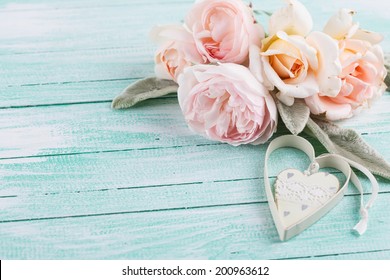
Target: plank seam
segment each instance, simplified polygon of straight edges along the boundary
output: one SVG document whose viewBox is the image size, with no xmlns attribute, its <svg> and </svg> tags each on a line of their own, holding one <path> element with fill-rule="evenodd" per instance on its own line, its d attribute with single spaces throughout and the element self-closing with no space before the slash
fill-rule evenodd
<svg viewBox="0 0 390 280">
<path fill-rule="evenodd" d="M 24 105 L 16 105 L 4 106 L 0 106 L 0 110 L 13 109 L 33 108 L 38 107 L 62 106 L 75 105 L 96 104 L 107 103 L 111 103 L 113 99 L 105 99 L 105 100 L 85 101 L 79 101 L 63 103 L 52 103 L 44 104 Z M 163 96 L 154 98 L 153 99 L 159 100 L 174 99 L 178 98 L 176 96 L 168 95 L 167 96 Z"/>
<path fill-rule="evenodd" d="M 17 159 L 32 158 L 53 157 L 62 156 L 66 156 L 83 155 L 108 153 L 123 152 L 142 151 L 146 150 L 167 149 L 183 148 L 188 147 L 195 147 L 212 146 L 229 145 L 225 143 L 202 143 L 204 144 L 188 145 L 173 146 L 163 147 L 153 147 L 137 148 L 133 148 L 117 150 L 113 149 L 114 150 L 95 151 L 79 152 L 68 153 L 58 154 L 48 154 L 24 156 L 8 157 L 0 157 L 0 161 L 3 160 L 10 160 Z"/>
<path fill-rule="evenodd" d="M 274 260 L 285 260 L 302 259 L 306 259 L 308 260 L 320 257 L 330 257 L 335 256 L 350 255 L 359 254 L 370 253 L 385 252 L 389 252 L 390 250 L 390 249 L 383 249 L 379 250 L 371 250 L 367 251 L 351 252 L 340 253 L 326 254 L 321 255 L 305 256 L 293 257 L 281 258 L 271 259 Z"/>
<path fill-rule="evenodd" d="M 173 208 L 155 209 L 146 210 L 130 211 L 126 211 L 106 213 L 87 214 L 81 215 L 60 216 L 56 217 L 48 217 L 38 218 L 24 219 L 8 220 L 0 221 L 0 224 L 8 223 L 23 222 L 39 221 L 48 220 L 62 219 L 81 218 L 90 217 L 109 216 L 120 215 L 133 214 L 148 213 L 166 211 L 190 210 L 198 209 L 211 208 L 223 207 L 236 206 L 249 205 L 260 204 L 264 202 L 254 201 L 252 202 L 235 203 L 225 204 L 210 205 L 202 206 L 180 207 Z"/>
<path fill-rule="evenodd" d="M 72 84 L 89 83 L 104 82 L 123 81 L 128 81 L 146 78 L 144 77 L 131 77 L 126 78 L 116 78 L 110 79 L 90 80 L 73 81 L 55 82 L 35 83 L 24 84 L 16 85 L 18 84 L 10 85 L 5 86 L 9 88 L 16 87 L 30 87 L 39 86 L 58 85 L 65 85 Z"/>
<path fill-rule="evenodd" d="M 170 211 L 178 211 L 187 210 L 202 209 L 223 207 L 240 206 L 250 205 L 263 204 L 268 203 L 267 199 L 262 201 L 252 201 L 237 203 L 218 204 L 212 205 L 206 205 L 186 207 L 179 207 L 156 209 L 150 209 L 131 211 L 112 212 L 106 213 L 85 214 L 81 215 L 60 216 L 52 217 L 44 217 L 38 218 L 22 219 L 8 220 L 0 221 L 0 224 L 6 223 L 25 222 L 36 221 L 61 219 L 80 218 L 90 217 L 109 216 L 120 215 L 135 214 L 148 213 Z M 359 194 L 348 194 L 344 197 L 351 197 L 360 196 L 360 192 Z M 386 191 L 379 194 L 389 194 L 390 192 Z"/>
<path fill-rule="evenodd" d="M 225 143 L 199 143 L 201 144 L 188 145 L 168 146 L 164 147 L 160 146 L 155 147 L 133 148 L 123 149 L 101 150 L 92 151 L 74 152 L 69 153 L 49 154 L 32 155 L 28 155 L 9 157 L 0 157 L 0 161 L 3 160 L 11 160 L 15 159 L 34 158 L 53 157 L 70 156 L 79 155 L 111 153 L 120 152 L 145 151 L 144 150 L 168 149 L 182 148 L 191 147 L 216 146 L 229 145 Z M 366 136 L 369 135 L 379 135 L 390 134 L 390 131 L 384 131 L 382 132 L 368 132 L 362 133 L 360 134 Z M 167 99 L 171 97 L 159 97 L 158 99 Z M 106 103 L 103 101 L 101 102 L 97 101 L 97 103 Z M 265 144 L 270 142 L 269 139 Z M 311 141 L 314 139 L 310 137 Z M 171 98 L 177 98 L 172 96 Z M 81 103 L 84 104 L 86 103 Z"/>
<path fill-rule="evenodd" d="M 0 199 L 14 198 L 21 197 L 47 196 L 53 195 L 74 194 L 89 193 L 109 191 L 121 191 L 141 189 L 156 188 L 168 187 L 181 186 L 196 185 L 200 185 L 208 183 L 218 183 L 239 182 L 260 180 L 264 177 L 255 177 L 253 178 L 242 178 L 222 180 L 206 181 L 188 182 L 167 184 L 155 185 L 149 185 L 126 187 L 121 187 L 109 189 L 109 188 L 98 189 L 86 190 L 70 191 L 58 192 L 50 192 L 34 194 L 24 195 L 10 195 L 0 196 Z M 342 174 L 341 172 L 333 171 L 329 174 Z M 364 192 L 363 195 L 371 195 L 371 192 Z M 357 193 L 353 193 L 351 194 L 346 194 L 346 196 L 351 195 L 361 195 Z M 390 193 L 390 191 L 379 191 L 379 193 Z M 270 176 L 269 179 L 275 179 L 277 176 Z"/>
</svg>

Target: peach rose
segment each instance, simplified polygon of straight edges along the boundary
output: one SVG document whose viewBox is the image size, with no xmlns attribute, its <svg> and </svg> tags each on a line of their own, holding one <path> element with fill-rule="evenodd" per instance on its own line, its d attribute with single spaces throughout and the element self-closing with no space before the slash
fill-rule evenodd
<svg viewBox="0 0 390 280">
<path fill-rule="evenodd" d="M 178 81 L 179 85 L 178 94 L 179 103 L 187 123 L 194 131 L 210 139 L 228 143 L 232 145 L 237 145 L 250 143 L 255 144 L 260 144 L 266 142 L 276 130 L 277 122 L 277 110 L 273 99 L 266 89 L 260 84 L 246 67 L 240 65 L 229 63 L 216 65 L 196 65 L 185 69 L 182 75 L 180 75 Z"/>
<path fill-rule="evenodd" d="M 382 37 L 378 34 L 358 29 L 358 25 L 352 21 L 353 12 L 344 9 L 330 19 L 324 30 L 335 38 L 339 40 L 340 52 L 340 59 L 342 67 L 342 72 L 340 76 L 342 83 L 341 91 L 335 96 L 327 96 L 321 93 L 305 99 L 306 103 L 313 114 L 325 114 L 325 117 L 330 120 L 338 120 L 348 118 L 359 112 L 363 108 L 370 106 L 371 102 L 382 95 L 386 88 L 384 80 L 387 73 L 384 64 L 383 50 L 377 44 Z"/>
<path fill-rule="evenodd" d="M 260 46 L 262 37 L 264 39 L 264 32 L 261 26 L 256 23 L 251 8 L 243 3 L 241 0 L 202 0 L 195 3 L 188 15 L 185 22 L 193 34 L 199 52 L 210 62 L 229 62 L 241 64 L 245 62 L 248 58 L 249 46 L 253 44 Z"/>
<path fill-rule="evenodd" d="M 164 79 L 168 79 L 176 81 L 179 74 L 183 72 L 184 68 L 196 64 L 205 62 L 200 54 L 198 53 L 192 34 L 181 25 L 168 25 L 164 26 L 158 26 L 152 29 L 150 36 L 153 41 L 160 45 L 160 46 L 155 55 L 155 73 L 158 78 Z"/>
<path fill-rule="evenodd" d="M 312 26 L 312 20 L 306 8 L 298 1 L 290 0 L 288 6 L 274 13 L 270 19 L 270 26 L 271 36 L 263 40 L 263 44 L 261 50 L 256 50 L 256 47 L 251 47 L 250 62 L 251 71 L 255 74 L 257 78 L 265 84 L 269 90 L 273 90 L 275 86 L 278 89 L 277 98 L 290 107 L 294 102 L 294 98 L 305 98 L 316 94 L 322 92 L 330 96 L 334 96 L 339 92 L 341 85 L 341 81 L 338 76 L 341 71 L 341 67 L 338 57 L 338 49 L 337 42 L 325 33 L 319 32 L 313 32 L 307 35 Z"/>
</svg>

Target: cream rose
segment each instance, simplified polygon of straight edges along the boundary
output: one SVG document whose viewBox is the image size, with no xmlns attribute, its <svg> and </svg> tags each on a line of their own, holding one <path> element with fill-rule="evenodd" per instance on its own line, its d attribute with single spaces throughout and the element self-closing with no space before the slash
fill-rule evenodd
<svg viewBox="0 0 390 280">
<path fill-rule="evenodd" d="M 370 106 L 370 103 L 382 95 L 386 88 L 384 81 L 387 73 L 384 64 L 383 52 L 380 46 L 376 44 L 380 41 L 381 35 L 359 29 L 357 24 L 352 21 L 353 12 L 343 9 L 329 20 L 324 30 L 335 38 L 339 40 L 340 52 L 340 59 L 342 67 L 342 71 L 339 77 L 342 82 L 342 87 L 336 96 L 326 96 L 322 94 L 317 94 L 304 100 L 313 114 L 325 114 L 325 117 L 330 120 L 338 120 L 351 117 L 357 113 L 363 108 Z"/>
<path fill-rule="evenodd" d="M 383 40 L 383 36 L 377 33 L 365 30 L 359 28 L 359 24 L 354 22 L 353 19 L 354 11 L 346 9 L 340 9 L 339 12 L 332 16 L 325 26 L 323 31 L 330 36 L 335 39 L 340 41 L 346 39 L 354 39 L 366 41 L 374 45 L 379 43 Z"/>
<path fill-rule="evenodd" d="M 338 47 L 335 41 L 325 34 L 320 32 L 313 32 L 305 38 L 299 35 L 289 35 L 280 30 L 277 34 L 264 41 L 261 53 L 257 59 L 255 54 L 252 62 L 251 60 L 251 68 L 257 68 L 262 68 L 262 71 L 256 71 L 264 74 L 268 80 L 266 84 L 271 85 L 269 89 L 273 89 L 274 85 L 279 91 L 277 95 L 280 100 L 287 105 L 292 105 L 295 98 L 305 98 L 316 94 L 320 92 L 329 96 L 334 96 L 339 92 L 341 85 L 341 81 L 338 76 L 341 71 L 341 66 L 338 57 Z"/>
<path fill-rule="evenodd" d="M 250 62 L 250 68 L 257 78 L 265 84 L 269 90 L 273 90 L 275 86 L 278 91 L 277 96 L 282 102 L 289 106 L 293 104 L 295 98 L 305 98 L 316 94 L 320 92 L 330 96 L 334 96 L 339 92 L 341 85 L 341 81 L 338 76 L 341 71 L 341 67 L 338 57 L 338 46 L 336 41 L 326 34 L 321 32 L 313 32 L 305 36 L 312 25 L 312 20 L 306 8 L 299 1 L 288 1 L 289 5 L 281 10 L 276 12 L 271 16 L 270 23 L 270 30 L 275 33 L 269 37 L 263 40 L 263 44 L 261 50 L 256 55 L 256 47 L 251 47 Z M 303 14 L 306 18 L 300 18 Z"/>
<path fill-rule="evenodd" d="M 157 26 L 153 28 L 150 34 L 151 39 L 157 43 L 159 47 L 155 55 L 155 73 L 158 78 L 165 79 L 170 79 L 176 81 L 179 74 L 183 72 L 184 68 L 196 64 L 205 62 L 196 47 L 192 34 L 181 25 L 166 25 L 164 26 Z"/>
<path fill-rule="evenodd" d="M 179 103 L 187 123 L 194 131 L 210 139 L 228 143 L 232 145 L 237 145 L 250 143 L 254 144 L 258 144 L 266 142 L 276 130 L 277 122 L 277 110 L 274 101 L 266 89 L 258 82 L 247 68 L 238 64 L 226 63 L 228 64 L 210 65 L 196 65 L 185 69 L 182 75 L 180 75 L 178 81 L 179 85 L 178 94 Z"/>
<path fill-rule="evenodd" d="M 252 9 L 240 0 L 203 0 L 197 2 L 190 11 L 185 21 L 186 24 L 193 34 L 198 50 L 209 62 L 228 62 L 241 64 L 247 60 L 250 45 L 254 44 L 260 46 L 261 41 L 264 37 L 264 33 L 262 27 L 256 23 L 253 14 Z"/>
</svg>

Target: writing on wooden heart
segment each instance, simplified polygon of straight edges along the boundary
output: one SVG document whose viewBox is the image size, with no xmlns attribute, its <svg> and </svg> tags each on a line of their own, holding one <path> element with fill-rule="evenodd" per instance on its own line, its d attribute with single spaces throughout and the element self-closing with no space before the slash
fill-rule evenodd
<svg viewBox="0 0 390 280">
<path fill-rule="evenodd" d="M 284 226 L 287 227 L 294 225 L 303 220 L 317 211 L 324 205 L 328 203 L 339 190 L 340 186 L 338 179 L 335 176 L 325 172 L 318 172 L 310 175 L 306 175 L 295 169 L 288 169 L 281 172 L 277 177 L 275 184 L 275 200 L 280 218 Z"/>
</svg>

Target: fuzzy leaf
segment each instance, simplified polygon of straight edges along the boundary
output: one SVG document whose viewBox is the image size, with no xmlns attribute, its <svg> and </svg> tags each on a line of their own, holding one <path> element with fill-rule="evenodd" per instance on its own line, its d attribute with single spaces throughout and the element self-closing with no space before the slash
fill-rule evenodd
<svg viewBox="0 0 390 280">
<path fill-rule="evenodd" d="M 303 100 L 298 99 L 297 98 L 292 106 L 286 106 L 276 98 L 276 104 L 280 115 L 283 121 L 287 128 L 292 134 L 296 135 L 303 131 L 309 118 L 310 114 L 310 110 Z"/>
<path fill-rule="evenodd" d="M 269 17 L 272 15 L 272 12 L 271 12 L 264 10 L 254 9 L 253 12 L 254 14 L 259 15 L 263 15 L 263 14 Z"/>
<path fill-rule="evenodd" d="M 385 67 L 387 71 L 387 75 L 385 79 L 385 83 L 387 87 L 388 91 L 390 88 L 390 53 L 386 53 L 388 54 L 385 54 Z"/>
<path fill-rule="evenodd" d="M 390 165 L 381 155 L 365 142 L 355 130 L 351 129 L 342 128 L 325 120 L 308 118 L 307 127 L 310 131 L 323 145 L 330 153 L 335 153 L 361 164 L 370 170 L 372 173 L 388 179 L 390 179 Z"/>
<path fill-rule="evenodd" d="M 112 102 L 111 107 L 114 109 L 122 109 L 131 107 L 140 102 L 149 99 L 163 96 L 177 91 L 178 87 L 177 83 L 171 80 L 165 80 L 152 77 L 140 80 L 128 86 L 120 95 L 116 96 Z"/>
</svg>

